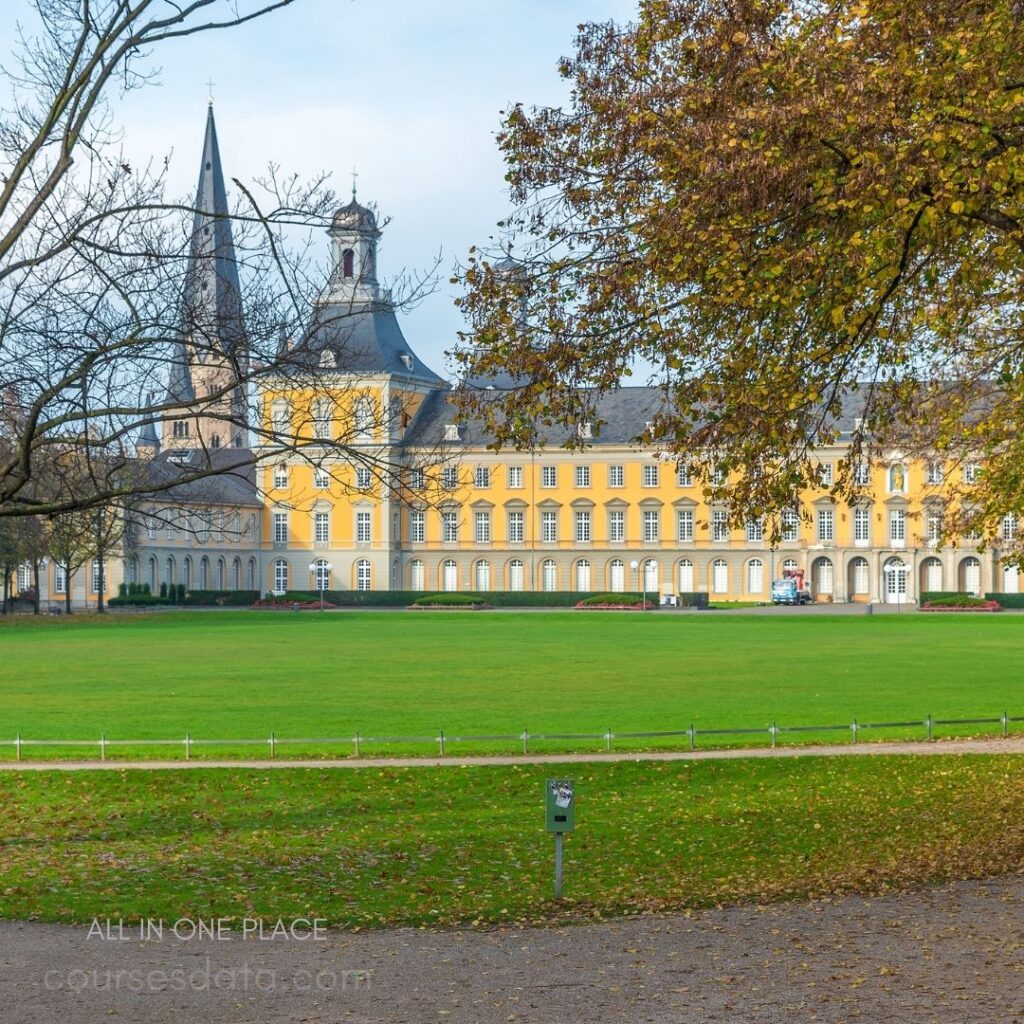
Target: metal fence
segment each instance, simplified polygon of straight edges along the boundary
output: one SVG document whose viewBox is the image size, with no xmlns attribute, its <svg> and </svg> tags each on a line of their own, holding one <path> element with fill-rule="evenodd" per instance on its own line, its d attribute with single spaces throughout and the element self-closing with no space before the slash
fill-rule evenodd
<svg viewBox="0 0 1024 1024">
<path fill-rule="evenodd" d="M 697 750 L 700 738 L 764 737 L 774 749 L 784 737 L 805 734 L 839 732 L 847 734 L 851 743 L 857 743 L 862 733 L 874 730 L 922 730 L 924 739 L 933 740 L 936 729 L 955 726 L 997 726 L 1004 737 L 1008 735 L 1012 724 L 1024 722 L 1024 716 L 1011 716 L 1004 712 L 997 717 L 935 718 L 930 714 L 923 719 L 885 722 L 862 722 L 856 719 L 849 723 L 820 725 L 780 725 L 773 721 L 766 727 L 724 728 L 697 728 L 692 722 L 687 729 L 617 732 L 609 729 L 602 733 L 533 733 L 526 729 L 517 734 L 467 735 L 452 734 L 442 731 L 430 736 L 369 736 L 356 732 L 350 737 L 299 738 L 278 736 L 275 732 L 261 739 L 193 737 L 190 733 L 179 739 L 109 739 L 104 735 L 96 739 L 35 739 L 18 735 L 12 740 L 0 741 L 0 747 L 14 747 L 16 761 L 22 761 L 25 749 L 31 747 L 98 749 L 101 760 L 106 761 L 111 748 L 171 747 L 183 751 L 185 760 L 191 760 L 195 749 L 205 747 L 254 747 L 268 751 L 270 759 L 276 758 L 279 748 L 287 746 L 313 747 L 325 752 L 327 748 L 351 748 L 352 756 L 361 757 L 365 747 L 394 746 L 433 747 L 430 753 L 445 757 L 455 745 L 511 744 L 525 756 L 531 753 L 531 743 L 565 742 L 601 744 L 604 752 L 612 752 L 617 741 L 681 739 L 680 749 Z M 701 745 L 701 749 L 723 749 L 713 742 Z"/>
</svg>

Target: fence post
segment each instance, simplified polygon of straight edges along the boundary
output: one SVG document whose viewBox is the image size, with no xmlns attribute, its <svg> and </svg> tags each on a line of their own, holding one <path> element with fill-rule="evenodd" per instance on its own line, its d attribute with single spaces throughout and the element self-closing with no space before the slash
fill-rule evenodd
<svg viewBox="0 0 1024 1024">
<path fill-rule="evenodd" d="M 611 751 L 612 747 L 612 741 L 613 735 L 610 725 L 607 730 L 605 735 L 606 747 L 606 751 Z"/>
<path fill-rule="evenodd" d="M 1008 734 L 1008 718 L 1007 713 L 1004 709 L 1001 719 L 1002 729 L 1002 736 L 1005 738 Z"/>
<path fill-rule="evenodd" d="M 771 746 L 774 750 L 776 746 L 776 741 L 777 727 L 775 722 L 772 722 L 769 730 L 771 735 Z"/>
<path fill-rule="evenodd" d="M 441 757 L 445 757 L 445 739 L 443 730 L 440 730 L 438 735 L 439 751 Z"/>
<path fill-rule="evenodd" d="M 186 760 L 190 760 L 191 752 L 191 743 L 190 734 L 186 732 L 185 742 L 185 754 Z"/>
<path fill-rule="evenodd" d="M 521 738 L 523 743 L 523 754 L 526 755 L 529 753 L 529 749 L 528 745 L 529 739 L 529 735 L 528 728 L 524 728 Z"/>
<path fill-rule="evenodd" d="M 357 730 L 353 737 L 356 758 L 360 758 L 360 736 Z"/>
<path fill-rule="evenodd" d="M 276 755 L 276 739 L 275 732 L 272 730 L 269 742 L 270 744 L 270 753 L 271 759 L 274 759 Z"/>
<path fill-rule="evenodd" d="M 101 734 L 100 743 L 101 761 L 106 761 L 106 744 L 105 735 Z"/>
<path fill-rule="evenodd" d="M 851 726 L 852 734 L 852 743 L 856 744 L 858 737 L 858 724 L 856 719 L 854 719 Z"/>
<path fill-rule="evenodd" d="M 692 722 L 688 730 L 689 742 L 689 746 L 691 751 L 695 751 L 695 728 Z"/>
<path fill-rule="evenodd" d="M 926 736 L 928 741 L 931 741 L 933 737 L 933 716 L 929 713 L 926 719 Z"/>
<path fill-rule="evenodd" d="M 16 735 L 15 745 L 16 751 L 16 761 L 20 762 L 22 759 L 22 741 L 21 737 L 20 732 Z"/>
</svg>

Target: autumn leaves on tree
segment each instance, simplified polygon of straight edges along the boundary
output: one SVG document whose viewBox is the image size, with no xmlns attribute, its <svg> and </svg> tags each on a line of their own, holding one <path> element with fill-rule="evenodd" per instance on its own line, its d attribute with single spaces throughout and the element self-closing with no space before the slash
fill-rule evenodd
<svg viewBox="0 0 1024 1024">
<path fill-rule="evenodd" d="M 498 247 L 518 260 L 513 274 L 496 253 L 473 252 L 464 273 L 468 344 L 460 357 L 477 375 L 502 369 L 522 378 L 511 392 L 463 392 L 465 406 L 486 416 L 502 442 L 529 442 L 534 418 L 571 424 L 586 419 L 587 388 L 610 389 L 640 365 L 664 386 L 664 407 L 645 437 L 668 452 L 712 454 L 714 462 L 746 470 L 729 494 L 738 518 L 783 507 L 814 472 L 809 450 L 831 438 L 845 402 L 864 406 L 850 461 L 884 447 L 938 452 L 948 460 L 981 459 L 987 469 L 968 503 L 954 502 L 949 528 L 993 530 L 1004 512 L 1024 508 L 1024 385 L 1021 275 L 1024 270 L 1024 5 L 1008 0 L 838 0 L 834 2 L 645 0 L 635 26 L 585 25 L 561 71 L 574 90 L 566 109 L 511 109 L 500 137 L 515 207 Z M 855 490 L 849 471 L 836 480 L 837 495 Z"/>
</svg>

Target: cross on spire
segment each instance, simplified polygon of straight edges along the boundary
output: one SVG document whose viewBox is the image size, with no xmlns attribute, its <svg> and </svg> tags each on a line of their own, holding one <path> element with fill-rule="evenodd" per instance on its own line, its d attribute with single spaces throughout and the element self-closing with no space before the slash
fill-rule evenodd
<svg viewBox="0 0 1024 1024">
<path fill-rule="evenodd" d="M 356 201 L 357 187 L 357 182 L 358 174 L 355 164 L 352 170 L 352 197 L 353 201 Z"/>
<path fill-rule="evenodd" d="M 214 97 L 213 92 L 215 84 L 211 77 L 206 84 L 208 88 L 208 102 L 211 107 L 214 102 Z"/>
</svg>

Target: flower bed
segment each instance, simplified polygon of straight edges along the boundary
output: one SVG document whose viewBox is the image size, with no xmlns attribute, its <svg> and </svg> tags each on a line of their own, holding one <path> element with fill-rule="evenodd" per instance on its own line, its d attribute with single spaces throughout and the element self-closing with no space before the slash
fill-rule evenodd
<svg viewBox="0 0 1024 1024">
<path fill-rule="evenodd" d="M 954 601 L 949 599 L 926 602 L 920 606 L 920 612 L 999 612 L 1003 610 L 1001 606 L 997 601 L 974 598 L 967 598 Z"/>
<path fill-rule="evenodd" d="M 410 608 L 419 609 L 474 610 L 485 609 L 491 607 L 479 595 L 445 592 L 440 594 L 426 595 L 414 601 Z"/>
<path fill-rule="evenodd" d="M 337 607 L 326 600 L 322 604 L 318 601 L 293 601 L 277 599 L 262 599 L 253 603 L 252 607 L 260 610 L 301 611 L 310 610 L 331 609 Z"/>
<path fill-rule="evenodd" d="M 575 605 L 575 609 L 592 610 L 648 610 L 656 606 L 649 600 L 645 602 L 639 595 L 627 594 L 600 594 L 581 600 Z"/>
</svg>

